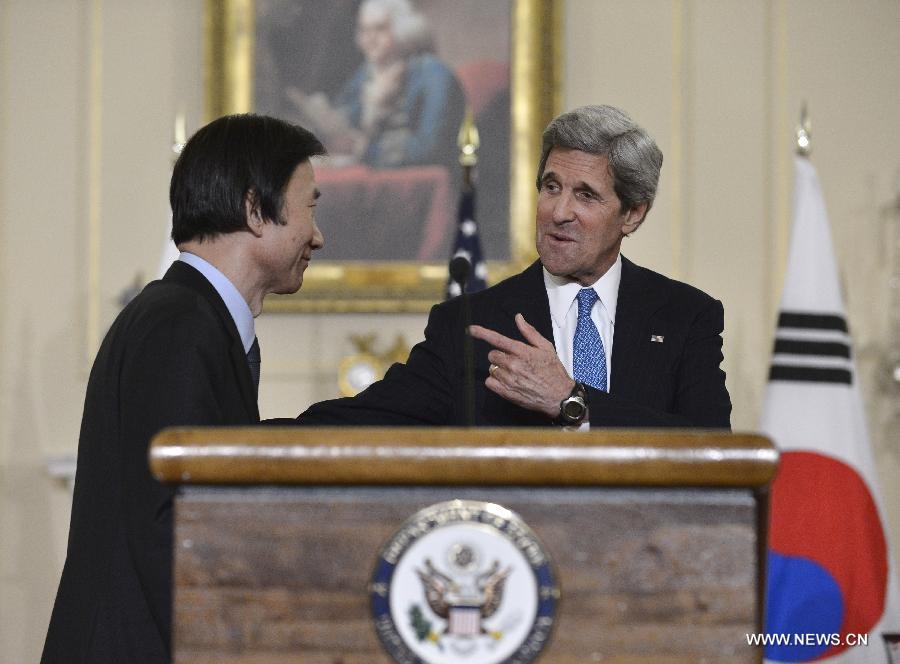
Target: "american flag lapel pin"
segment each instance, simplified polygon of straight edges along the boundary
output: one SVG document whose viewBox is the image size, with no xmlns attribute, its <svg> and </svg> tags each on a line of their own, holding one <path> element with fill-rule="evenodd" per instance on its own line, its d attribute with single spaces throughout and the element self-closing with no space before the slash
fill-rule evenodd
<svg viewBox="0 0 900 664">
<path fill-rule="evenodd" d="M 651 334 L 650 339 L 651 342 L 659 343 L 663 343 L 664 341 L 664 336 L 662 335 Z"/>
</svg>

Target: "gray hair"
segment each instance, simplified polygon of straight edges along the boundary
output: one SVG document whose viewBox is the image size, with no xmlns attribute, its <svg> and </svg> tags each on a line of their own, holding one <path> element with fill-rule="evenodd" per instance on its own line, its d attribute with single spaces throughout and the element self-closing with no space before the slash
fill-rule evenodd
<svg viewBox="0 0 900 664">
<path fill-rule="evenodd" d="M 614 182 L 614 189 L 622 204 L 622 211 L 628 211 L 646 202 L 648 212 L 654 200 L 663 159 L 662 153 L 651 136 L 620 109 L 604 105 L 593 105 L 580 107 L 560 115 L 551 121 L 543 133 L 541 157 L 537 177 L 537 186 L 539 191 L 550 150 L 555 147 L 569 148 L 607 158 Z"/>
<path fill-rule="evenodd" d="M 391 26 L 397 45 L 404 57 L 434 50 L 433 36 L 427 18 L 413 6 L 409 0 L 364 0 L 359 8 L 359 15 L 366 11 L 374 10 L 384 13 L 390 18 Z"/>
</svg>

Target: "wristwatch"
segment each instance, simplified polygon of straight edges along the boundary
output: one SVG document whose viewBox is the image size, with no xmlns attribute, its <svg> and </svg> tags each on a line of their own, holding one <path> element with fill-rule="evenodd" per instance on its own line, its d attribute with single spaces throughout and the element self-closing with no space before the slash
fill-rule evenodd
<svg viewBox="0 0 900 664">
<path fill-rule="evenodd" d="M 585 418 L 588 410 L 587 403 L 587 393 L 584 384 L 576 382 L 569 396 L 564 399 L 560 402 L 560 412 L 553 423 L 559 426 L 579 426 Z"/>
</svg>

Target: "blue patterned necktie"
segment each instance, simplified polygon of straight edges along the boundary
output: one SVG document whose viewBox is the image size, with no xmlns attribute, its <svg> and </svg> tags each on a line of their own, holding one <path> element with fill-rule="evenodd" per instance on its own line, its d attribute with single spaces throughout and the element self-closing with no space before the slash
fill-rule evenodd
<svg viewBox="0 0 900 664">
<path fill-rule="evenodd" d="M 250 349 L 247 353 L 247 361 L 255 387 L 258 394 L 258 389 L 259 385 L 261 368 L 261 355 L 257 337 L 254 341 Z"/>
<path fill-rule="evenodd" d="M 596 327 L 591 318 L 591 310 L 595 303 L 599 299 L 597 294 L 593 288 L 585 288 L 580 290 L 577 296 L 578 304 L 578 316 L 573 345 L 573 371 L 575 380 L 605 392 L 607 388 L 607 371 L 605 351 L 602 340 Z"/>
</svg>

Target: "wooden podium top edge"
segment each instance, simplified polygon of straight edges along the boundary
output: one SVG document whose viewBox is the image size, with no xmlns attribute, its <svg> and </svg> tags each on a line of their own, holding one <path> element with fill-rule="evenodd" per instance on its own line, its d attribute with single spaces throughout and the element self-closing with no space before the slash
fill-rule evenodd
<svg viewBox="0 0 900 664">
<path fill-rule="evenodd" d="M 181 484 L 389 485 L 678 486 L 762 487 L 772 480 L 777 467 L 778 453 L 769 439 L 761 435 L 702 430 L 610 430 L 579 432 L 540 428 L 401 428 L 260 426 L 228 428 L 176 428 L 164 430 L 153 439 L 150 450 L 150 466 L 155 477 L 162 482 Z"/>
</svg>

